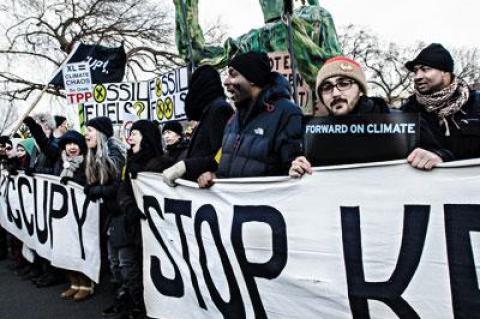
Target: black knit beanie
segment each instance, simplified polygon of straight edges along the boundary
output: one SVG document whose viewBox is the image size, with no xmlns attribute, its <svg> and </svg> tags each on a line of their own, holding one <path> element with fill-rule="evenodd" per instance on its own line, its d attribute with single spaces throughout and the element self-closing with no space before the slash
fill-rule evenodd
<svg viewBox="0 0 480 319">
<path fill-rule="evenodd" d="M 421 51 L 414 60 L 406 62 L 405 66 L 409 71 L 414 72 L 414 65 L 422 65 L 447 72 L 453 73 L 454 67 L 454 62 L 451 55 L 449 51 L 444 48 L 441 44 L 436 43 L 432 43 Z"/>
<path fill-rule="evenodd" d="M 183 136 L 183 128 L 179 121 L 170 121 L 165 123 L 162 129 L 162 134 L 167 130 L 174 132 L 180 136 Z"/>
<path fill-rule="evenodd" d="M 235 56 L 228 64 L 228 66 L 233 68 L 241 74 L 249 81 L 261 87 L 265 86 L 267 84 L 270 77 L 271 69 L 269 59 L 267 54 L 263 52 L 255 52 L 251 51 Z"/>
<path fill-rule="evenodd" d="M 9 137 L 7 136 L 0 136 L 0 144 L 7 145 L 5 144 L 9 144 L 11 145 L 12 143 Z"/>
<path fill-rule="evenodd" d="M 150 150 L 156 153 L 153 155 L 159 155 L 163 154 L 162 141 L 158 127 L 155 123 L 147 120 L 138 120 L 131 126 L 131 131 L 138 130 L 142 134 L 141 151 Z"/>
<path fill-rule="evenodd" d="M 208 104 L 218 97 L 224 97 L 225 95 L 219 73 L 210 65 L 205 65 L 200 67 L 193 72 L 188 92 L 185 99 L 185 111 L 188 119 L 190 120 L 199 121 L 202 115 L 204 110 Z"/>
<path fill-rule="evenodd" d="M 86 122 L 85 126 L 90 126 L 96 129 L 106 135 L 107 137 L 108 138 L 113 136 L 113 126 L 111 121 L 110 118 L 106 117 L 96 117 Z"/>
<path fill-rule="evenodd" d="M 64 150 L 66 145 L 67 144 L 72 142 L 78 145 L 82 154 L 86 153 L 87 148 L 84 136 L 78 132 L 74 130 L 68 130 L 60 139 L 59 146 L 61 150 Z"/>
<path fill-rule="evenodd" d="M 60 125 L 66 121 L 66 117 L 61 116 L 59 115 L 55 115 L 54 118 L 56 126 L 57 129 Z"/>
</svg>

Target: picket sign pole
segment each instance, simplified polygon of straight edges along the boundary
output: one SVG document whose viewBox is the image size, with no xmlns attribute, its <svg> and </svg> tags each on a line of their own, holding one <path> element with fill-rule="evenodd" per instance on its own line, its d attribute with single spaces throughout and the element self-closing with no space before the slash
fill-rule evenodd
<svg viewBox="0 0 480 319">
<path fill-rule="evenodd" d="M 49 81 L 44 86 L 40 94 L 30 106 L 26 112 L 24 113 L 15 127 L 11 132 L 10 137 L 11 137 L 15 134 L 22 124 L 24 119 L 30 114 L 36 105 L 37 105 L 41 98 L 48 89 L 49 88 L 49 84 L 53 79 L 59 71 L 63 70 L 63 68 L 68 61 L 73 55 L 77 49 L 79 45 L 78 41 L 77 43 L 75 43 L 69 54 L 65 57 L 59 67 L 55 72 Z"/>
<path fill-rule="evenodd" d="M 36 98 L 27 110 L 22 116 L 19 120 L 19 121 L 15 127 L 11 132 L 10 137 L 12 137 L 22 124 L 24 119 L 28 116 L 38 103 L 39 102 L 41 98 L 47 90 L 49 86 L 50 85 L 46 84 L 39 95 Z"/>
<path fill-rule="evenodd" d="M 293 98 L 296 105 L 298 105 L 298 99 L 297 76 L 297 65 L 294 52 L 293 34 L 292 25 L 292 5 L 291 0 L 288 0 L 284 2 L 285 4 L 285 9 L 288 10 L 285 14 L 287 22 L 288 37 L 287 39 L 288 49 L 290 56 L 291 65 L 293 77 Z"/>
</svg>

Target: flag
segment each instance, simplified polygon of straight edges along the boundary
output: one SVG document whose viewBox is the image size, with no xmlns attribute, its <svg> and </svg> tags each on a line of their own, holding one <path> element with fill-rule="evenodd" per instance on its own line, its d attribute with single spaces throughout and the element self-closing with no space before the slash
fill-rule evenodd
<svg viewBox="0 0 480 319">
<path fill-rule="evenodd" d="M 110 48 L 98 45 L 88 45 L 81 43 L 75 45 L 71 52 L 64 62 L 54 74 L 49 82 L 49 84 L 62 88 L 64 88 L 63 77 L 63 69 L 65 65 L 70 63 L 87 61 L 90 67 L 92 80 L 92 83 L 108 83 L 121 82 L 125 73 L 126 59 L 126 54 L 123 46 L 116 48 Z"/>
</svg>

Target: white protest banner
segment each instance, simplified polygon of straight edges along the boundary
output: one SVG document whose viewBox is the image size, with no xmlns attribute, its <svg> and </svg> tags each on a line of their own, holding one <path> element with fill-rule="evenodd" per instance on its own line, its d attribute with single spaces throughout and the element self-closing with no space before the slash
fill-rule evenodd
<svg viewBox="0 0 480 319">
<path fill-rule="evenodd" d="M 480 269 L 480 199 L 477 195 L 480 182 L 480 165 L 450 168 L 435 168 L 431 173 L 414 169 L 403 161 L 397 162 L 330 167 L 315 170 L 313 174 L 298 180 L 263 178 L 218 181 L 211 189 L 197 189 L 190 183 L 181 181 L 181 186 L 170 187 L 158 182 L 158 175 L 141 173 L 134 183 L 134 192 L 148 219 L 142 222 L 145 300 L 149 317 L 170 319 L 257 318 L 476 318 L 480 312 L 480 294 L 478 276 Z"/>
<path fill-rule="evenodd" d="M 155 79 L 152 78 L 150 87 L 155 88 L 154 92 L 152 91 L 150 103 L 151 108 L 151 119 L 163 122 L 174 120 L 182 120 L 186 119 L 185 108 L 185 98 L 188 92 L 188 67 L 181 67 L 166 73 Z"/>
<path fill-rule="evenodd" d="M 70 182 L 66 185 L 61 184 L 58 177 L 47 175 L 38 175 L 31 177 L 20 174 L 16 176 L 9 176 L 3 170 L 0 179 L 0 225 L 39 255 L 47 259 L 56 267 L 82 272 L 96 282 L 99 282 L 100 262 L 99 225 L 99 204 L 86 200 L 82 186 Z"/>
<path fill-rule="evenodd" d="M 278 52 L 269 52 L 268 54 L 272 71 L 278 72 L 284 76 L 289 82 L 293 93 L 293 72 L 292 72 L 290 56 L 288 51 L 282 51 Z M 304 114 L 312 114 L 312 108 L 313 100 L 312 91 L 308 84 L 301 78 L 300 74 L 297 73 L 297 79 L 298 101 L 300 107 L 301 107 Z"/>
</svg>

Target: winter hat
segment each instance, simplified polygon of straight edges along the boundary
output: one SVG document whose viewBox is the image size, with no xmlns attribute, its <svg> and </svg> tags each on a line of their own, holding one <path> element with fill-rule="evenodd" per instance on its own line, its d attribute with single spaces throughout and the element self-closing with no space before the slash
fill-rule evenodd
<svg viewBox="0 0 480 319">
<path fill-rule="evenodd" d="M 79 146 L 81 153 L 81 154 L 85 154 L 87 149 L 87 148 L 84 136 L 80 133 L 74 130 L 68 130 L 61 138 L 59 144 L 60 150 L 64 150 L 66 145 L 73 142 Z"/>
<path fill-rule="evenodd" d="M 131 131 L 138 130 L 142 135 L 141 149 L 144 150 L 146 149 L 153 150 L 156 155 L 159 155 L 163 154 L 162 145 L 162 141 L 159 130 L 156 124 L 150 121 L 146 120 L 138 120 L 131 126 Z"/>
<path fill-rule="evenodd" d="M 55 115 L 54 118 L 56 124 L 56 128 L 57 128 L 63 123 L 66 121 L 66 117 L 58 115 Z"/>
<path fill-rule="evenodd" d="M 167 130 L 169 130 L 179 135 L 179 136 L 183 136 L 183 128 L 179 121 L 170 121 L 165 123 L 162 129 L 162 134 Z"/>
<path fill-rule="evenodd" d="M 317 76 L 316 87 L 316 91 L 319 97 L 321 97 L 319 90 L 319 88 L 324 81 L 329 78 L 336 76 L 340 76 L 350 78 L 356 81 L 362 91 L 366 96 L 368 91 L 366 78 L 364 73 L 359 63 L 350 58 L 343 56 L 336 56 L 325 61 L 325 62 L 318 72 Z"/>
<path fill-rule="evenodd" d="M 414 60 L 406 62 L 405 66 L 409 71 L 414 72 L 414 65 L 422 65 L 434 68 L 435 69 L 453 73 L 454 67 L 454 62 L 451 55 L 449 51 L 444 48 L 441 44 L 436 43 L 432 43 L 421 51 Z"/>
<path fill-rule="evenodd" d="M 261 87 L 265 86 L 268 82 L 270 75 L 271 71 L 270 62 L 267 54 L 263 52 L 255 52 L 251 51 L 246 53 L 240 54 L 234 57 L 228 64 L 229 67 L 232 67 L 245 77 L 249 81 Z"/>
<path fill-rule="evenodd" d="M 189 87 L 189 89 L 185 99 L 185 111 L 188 119 L 191 120 L 199 121 L 204 110 L 209 103 L 218 97 L 224 97 L 225 95 L 220 76 L 218 72 L 210 65 L 205 65 L 200 67 L 193 72 Z"/>
<path fill-rule="evenodd" d="M 19 141 L 18 145 L 22 146 L 25 150 L 27 154 L 31 157 L 32 157 L 35 147 L 36 147 L 35 140 L 34 138 L 29 138 Z"/>
<path fill-rule="evenodd" d="M 9 137 L 7 136 L 0 136 L 0 144 L 10 144 L 11 146 L 11 141 Z"/>
<path fill-rule="evenodd" d="M 90 120 L 86 122 L 85 126 L 90 126 L 96 129 L 104 134 L 109 138 L 113 136 L 113 126 L 111 120 L 107 117 L 101 116 L 103 117 L 97 117 Z"/>
</svg>

